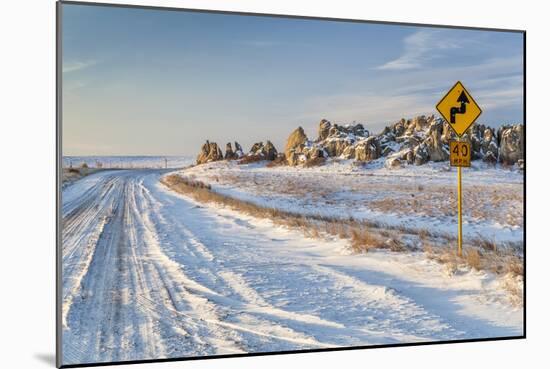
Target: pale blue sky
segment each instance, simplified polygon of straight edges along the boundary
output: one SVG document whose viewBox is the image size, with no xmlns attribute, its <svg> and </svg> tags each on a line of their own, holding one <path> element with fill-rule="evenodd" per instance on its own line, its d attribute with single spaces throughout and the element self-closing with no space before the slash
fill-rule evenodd
<svg viewBox="0 0 550 369">
<path fill-rule="evenodd" d="M 403 117 L 434 113 L 436 103 L 457 80 L 461 80 L 484 111 L 478 122 L 497 126 L 504 123 L 523 122 L 523 35 L 519 33 L 480 31 L 233 15 L 64 4 L 63 9 L 63 155 L 195 155 L 206 138 L 225 146 L 225 142 L 238 140 L 247 150 L 253 142 L 269 139 L 281 150 L 290 131 L 300 125 L 315 139 L 318 122 L 323 118 L 339 123 L 361 122 L 374 133 Z"/>
</svg>

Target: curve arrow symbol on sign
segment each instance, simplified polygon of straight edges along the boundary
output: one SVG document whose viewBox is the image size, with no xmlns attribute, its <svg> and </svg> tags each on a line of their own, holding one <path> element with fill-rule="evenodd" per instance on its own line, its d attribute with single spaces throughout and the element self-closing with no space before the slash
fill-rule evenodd
<svg viewBox="0 0 550 369">
<path fill-rule="evenodd" d="M 450 112 L 450 123 L 453 124 L 456 122 L 455 118 L 456 114 L 462 114 L 466 113 L 466 104 L 469 104 L 470 102 L 464 91 L 462 91 L 457 100 L 457 102 L 460 102 L 460 107 L 451 107 Z"/>
</svg>

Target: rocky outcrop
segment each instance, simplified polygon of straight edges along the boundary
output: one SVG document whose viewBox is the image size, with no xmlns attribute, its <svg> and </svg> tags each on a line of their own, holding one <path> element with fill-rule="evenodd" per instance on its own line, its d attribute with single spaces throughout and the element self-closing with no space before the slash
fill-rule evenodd
<svg viewBox="0 0 550 369">
<path fill-rule="evenodd" d="M 235 151 L 234 153 L 237 158 L 242 158 L 244 156 L 244 152 L 240 144 L 236 141 L 234 142 L 235 146 Z"/>
<path fill-rule="evenodd" d="M 421 143 L 413 149 L 412 154 L 413 152 L 413 158 L 412 160 L 415 165 L 422 165 L 428 162 L 430 157 L 430 155 L 428 147 L 426 143 Z"/>
<path fill-rule="evenodd" d="M 479 145 L 479 150 L 474 150 L 475 153 L 479 152 L 479 158 L 488 163 L 495 164 L 498 159 L 498 146 L 495 134 L 494 129 L 490 128 L 485 128 L 483 131 L 483 138 Z"/>
<path fill-rule="evenodd" d="M 250 158 L 250 157 L 254 157 L 260 160 L 275 160 L 278 154 L 277 150 L 271 141 L 267 140 L 265 143 L 261 142 L 256 142 L 250 149 L 250 150 L 246 156 Z"/>
<path fill-rule="evenodd" d="M 397 163 L 394 159 L 398 159 L 400 164 L 406 163 L 410 164 L 421 165 L 431 161 L 447 161 L 449 156 L 449 142 L 458 138 L 453 130 L 441 119 L 433 116 L 427 117 L 422 116 L 409 120 L 401 120 L 385 128 L 382 133 L 378 136 L 380 144 L 382 157 L 387 157 L 385 166 L 396 167 Z M 462 140 L 469 142 L 472 149 L 472 160 L 480 159 L 487 163 L 493 164 L 500 162 L 507 164 L 516 164 L 520 169 L 523 164 L 524 153 L 523 149 L 523 125 L 508 126 L 502 127 L 497 134 L 494 128 L 479 124 L 475 124 L 462 136 Z"/>
<path fill-rule="evenodd" d="M 251 148 L 250 153 L 249 151 L 248 156 L 255 156 L 260 158 L 263 160 L 268 160 L 273 161 L 277 157 L 278 153 L 275 147 L 271 142 L 272 141 L 267 140 L 265 144 L 262 142 L 258 142 L 254 144 Z"/>
<path fill-rule="evenodd" d="M 366 139 L 367 140 L 363 140 L 356 144 L 354 148 L 354 155 L 355 159 L 359 161 L 368 162 L 378 159 L 380 156 L 380 148 L 378 143 L 378 139 L 373 136 Z"/>
<path fill-rule="evenodd" d="M 293 131 L 288 138 L 285 148 L 285 154 L 287 161 L 289 165 L 296 165 L 298 162 L 300 154 L 302 154 L 302 151 L 308 141 L 307 137 L 302 127 L 299 127 Z"/>
<path fill-rule="evenodd" d="M 264 144 L 263 152 L 266 158 L 266 159 L 271 161 L 275 159 L 277 157 L 278 153 L 275 147 L 271 142 L 272 141 L 267 140 L 265 146 Z"/>
<path fill-rule="evenodd" d="M 426 135 L 427 137 L 423 142 L 426 146 L 427 151 L 428 155 L 430 161 L 444 161 L 449 159 L 449 155 L 448 148 L 444 146 L 443 141 L 442 143 L 443 125 L 444 125 L 442 120 L 434 120 L 429 127 Z"/>
<path fill-rule="evenodd" d="M 332 139 L 330 140 L 326 140 L 326 141 L 322 146 L 326 151 L 330 157 L 338 157 L 342 155 L 347 148 L 353 145 L 353 141 L 352 141 L 345 139 Z"/>
<path fill-rule="evenodd" d="M 518 164 L 522 167 L 525 155 L 524 138 L 524 125 L 517 125 L 513 126 L 507 125 L 500 128 L 497 133 L 499 148 L 498 161 L 508 165 Z M 521 159 L 522 163 L 518 163 Z"/>
<path fill-rule="evenodd" d="M 230 143 L 226 145 L 225 159 L 230 160 L 242 158 L 248 162 L 263 160 L 278 161 L 277 166 L 284 162 L 288 165 L 322 165 L 329 157 L 352 160 L 360 166 L 379 159 L 383 160 L 388 168 L 396 168 L 406 165 L 423 165 L 430 161 L 437 162 L 449 160 L 449 142 L 458 138 L 453 130 L 439 117 L 422 115 L 411 119 L 402 119 L 384 128 L 380 134 L 373 135 L 360 123 L 342 125 L 332 123 L 325 119 L 320 121 L 318 127 L 318 137 L 313 141 L 309 140 L 302 127 L 295 129 L 289 136 L 283 153 L 279 153 L 270 141 L 255 143 L 248 154 L 243 155 L 242 147 L 236 142 L 234 152 Z M 474 123 L 461 139 L 470 143 L 472 150 L 472 160 L 480 160 L 491 164 L 502 163 L 523 168 L 525 152 L 524 125 L 509 125 L 501 127 L 498 131 L 491 127 Z M 222 159 L 222 154 L 216 144 L 205 142 L 197 159 L 198 164 Z"/>
<path fill-rule="evenodd" d="M 238 158 L 232 148 L 231 144 L 230 142 L 226 144 L 226 151 L 224 157 L 225 160 L 233 160 Z"/>
<path fill-rule="evenodd" d="M 355 158 L 355 146 L 351 145 L 350 145 L 345 148 L 340 156 L 344 159 L 351 159 Z"/>
<path fill-rule="evenodd" d="M 201 164 L 209 162 L 222 160 L 224 158 L 221 150 L 215 142 L 211 143 L 207 140 L 205 144 L 201 148 L 201 150 L 196 160 L 197 164 Z"/>
<path fill-rule="evenodd" d="M 319 129 L 319 137 L 317 142 L 323 149 L 329 157 L 342 157 L 347 159 L 351 159 L 356 157 L 358 150 L 361 157 L 365 157 L 365 147 L 358 148 L 357 144 L 369 137 L 369 133 L 362 124 L 356 124 L 344 125 L 332 124 L 328 121 L 322 119 Z"/>
<path fill-rule="evenodd" d="M 324 119 L 322 119 L 319 124 L 318 135 L 318 137 L 317 142 L 325 140 L 328 137 L 331 126 L 331 124 L 328 120 Z"/>
<path fill-rule="evenodd" d="M 323 139 L 333 138 L 334 139 L 340 138 L 345 139 L 354 140 L 361 137 L 369 137 L 369 132 L 364 127 L 361 123 L 356 123 L 344 125 L 332 124 L 328 121 L 324 120 L 320 124 L 320 134 L 319 138 L 321 138 L 321 133 L 327 136 Z M 324 127 L 321 131 L 321 124 Z"/>
<path fill-rule="evenodd" d="M 248 154 L 249 155 L 260 155 L 262 154 L 263 146 L 264 148 L 263 142 L 258 142 L 253 144 Z"/>
<path fill-rule="evenodd" d="M 291 166 L 295 166 L 299 164 L 300 160 L 300 154 L 292 150 L 287 154 L 285 152 L 285 157 L 287 161 L 287 164 Z"/>
</svg>

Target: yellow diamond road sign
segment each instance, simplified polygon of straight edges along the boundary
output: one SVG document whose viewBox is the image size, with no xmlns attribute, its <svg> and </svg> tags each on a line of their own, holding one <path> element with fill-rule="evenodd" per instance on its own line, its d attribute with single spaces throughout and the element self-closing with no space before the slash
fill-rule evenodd
<svg viewBox="0 0 550 369">
<path fill-rule="evenodd" d="M 481 109 L 459 80 L 441 100 L 436 106 L 437 109 L 443 117 L 459 137 L 463 135 L 479 116 L 482 112 Z"/>
</svg>

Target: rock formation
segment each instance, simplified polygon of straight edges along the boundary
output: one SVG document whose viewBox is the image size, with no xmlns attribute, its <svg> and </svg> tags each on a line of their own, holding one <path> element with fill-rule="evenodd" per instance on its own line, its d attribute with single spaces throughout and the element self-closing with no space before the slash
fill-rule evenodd
<svg viewBox="0 0 550 369">
<path fill-rule="evenodd" d="M 247 156 L 256 156 L 260 157 L 264 160 L 268 160 L 273 161 L 277 157 L 278 153 L 275 147 L 271 141 L 267 140 L 265 144 L 262 142 L 258 142 L 253 145 L 250 150 Z"/>
<path fill-rule="evenodd" d="M 244 156 L 244 152 L 240 144 L 236 141 L 234 142 L 235 146 L 235 152 L 234 152 L 236 157 L 239 158 L 243 157 Z"/>
<path fill-rule="evenodd" d="M 304 148 L 307 141 L 307 137 L 302 127 L 299 127 L 293 131 L 288 138 L 285 148 L 285 154 L 287 161 L 289 165 L 297 165 L 299 156 L 302 152 L 303 147 Z"/>
<path fill-rule="evenodd" d="M 507 125 L 500 128 L 497 135 L 498 137 L 499 148 L 498 161 L 508 165 L 515 164 L 522 160 L 521 166 L 523 166 L 523 161 L 525 156 L 524 147 L 524 125 L 517 125 L 513 126 Z"/>
<path fill-rule="evenodd" d="M 449 155 L 448 148 L 444 146 L 442 141 L 443 127 L 444 124 L 442 120 L 434 120 L 429 127 L 426 136 L 428 137 L 423 141 L 426 146 L 428 153 L 429 160 L 437 162 L 438 161 L 444 161 L 449 159 Z"/>
<path fill-rule="evenodd" d="M 405 165 L 422 165 L 428 162 L 448 161 L 449 155 L 449 142 L 458 138 L 453 130 L 439 117 L 422 115 L 411 119 L 401 119 L 395 123 L 385 127 L 380 134 L 371 136 L 362 123 L 356 123 L 344 125 L 334 124 L 325 119 L 321 120 L 318 127 L 318 137 L 313 141 L 309 140 L 301 126 L 296 129 L 288 136 L 284 153 L 279 153 L 270 141 L 255 143 L 246 157 L 250 160 L 277 160 L 288 165 L 321 165 L 326 159 L 331 157 L 354 161 L 361 165 L 383 158 L 387 168 L 396 168 Z M 487 163 L 494 164 L 498 162 L 523 168 L 525 152 L 524 143 L 524 125 L 505 125 L 498 130 L 481 124 L 475 124 L 462 136 L 462 140 L 470 142 L 472 150 L 472 160 L 482 160 Z M 222 154 L 216 143 L 205 142 L 197 159 L 198 164 L 222 159 Z M 226 146 L 225 159 L 229 160 L 244 157 L 242 148 L 236 141 L 234 152 L 229 142 Z"/>
<path fill-rule="evenodd" d="M 328 120 L 324 119 L 322 119 L 319 124 L 318 134 L 318 138 L 317 141 L 321 141 L 326 139 L 328 137 L 331 124 Z"/>
<path fill-rule="evenodd" d="M 368 162 L 378 159 L 380 155 L 380 149 L 377 138 L 373 136 L 361 141 L 355 145 L 354 154 L 355 152 L 355 159 L 359 161 Z"/>
<path fill-rule="evenodd" d="M 211 143 L 207 140 L 205 144 L 201 148 L 201 150 L 196 160 L 197 164 L 201 164 L 214 161 L 223 160 L 223 154 L 221 150 L 215 142 Z"/>
<path fill-rule="evenodd" d="M 226 151 L 224 157 L 225 160 L 233 160 L 238 158 L 232 148 L 231 144 L 230 142 L 226 144 Z"/>
</svg>

